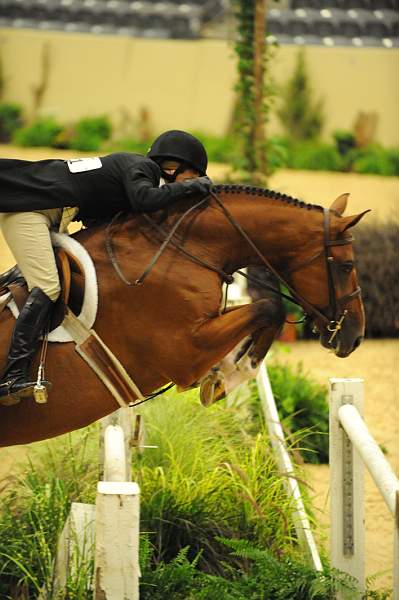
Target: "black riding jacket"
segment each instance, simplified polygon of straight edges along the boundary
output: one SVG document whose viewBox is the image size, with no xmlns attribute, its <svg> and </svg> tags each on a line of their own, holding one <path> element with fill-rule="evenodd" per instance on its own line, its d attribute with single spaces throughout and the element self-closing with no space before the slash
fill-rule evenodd
<svg viewBox="0 0 399 600">
<path fill-rule="evenodd" d="M 78 173 L 70 172 L 67 161 L 55 160 L 30 161 L 9 159 L 0 159 L 0 212 L 10 212 L 31 211 L 68 206 L 79 206 L 78 220 L 105 219 L 111 217 L 120 211 L 129 209 L 135 212 L 152 212 L 165 207 L 177 200 L 190 196 L 192 192 L 180 183 L 168 183 L 159 187 L 161 176 L 161 169 L 155 162 L 140 155 L 131 153 L 114 153 L 100 158 L 102 167 Z"/>
</svg>

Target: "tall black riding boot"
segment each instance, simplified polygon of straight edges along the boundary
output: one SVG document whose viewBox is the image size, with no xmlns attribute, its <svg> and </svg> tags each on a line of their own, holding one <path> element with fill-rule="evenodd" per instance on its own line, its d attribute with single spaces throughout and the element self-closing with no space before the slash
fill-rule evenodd
<svg viewBox="0 0 399 600">
<path fill-rule="evenodd" d="M 16 401 L 23 397 L 32 395 L 36 381 L 29 381 L 29 368 L 37 349 L 40 337 L 49 319 L 53 305 L 53 301 L 38 287 L 32 289 L 27 301 L 21 311 L 16 322 L 12 336 L 10 349 L 8 354 L 6 368 L 0 381 L 0 398 L 10 396 Z"/>
</svg>

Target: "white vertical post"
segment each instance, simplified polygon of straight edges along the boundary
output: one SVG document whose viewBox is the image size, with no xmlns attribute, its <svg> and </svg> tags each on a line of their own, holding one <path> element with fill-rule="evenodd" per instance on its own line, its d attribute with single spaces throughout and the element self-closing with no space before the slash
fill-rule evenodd
<svg viewBox="0 0 399 600">
<path fill-rule="evenodd" d="M 132 409 L 128 407 L 124 408 L 121 408 L 101 419 L 101 426 L 99 458 L 100 470 L 100 479 L 109 480 L 105 475 L 104 470 L 105 461 L 104 450 L 104 440 L 105 432 L 109 425 L 119 426 L 123 429 L 125 461 L 125 476 L 119 481 L 131 481 L 131 450 L 133 443 Z"/>
<path fill-rule="evenodd" d="M 359 583 L 359 598 L 365 587 L 365 576 L 364 553 L 365 544 L 364 535 L 364 467 L 362 459 L 354 448 L 349 438 L 340 424 L 338 416 L 338 409 L 344 404 L 353 404 L 362 417 L 364 400 L 363 380 L 358 378 L 345 379 L 337 378 L 330 378 L 330 483 L 331 505 L 331 531 L 330 535 L 331 559 L 333 567 L 348 573 L 357 579 Z"/>
<path fill-rule="evenodd" d="M 95 536 L 94 524 L 95 522 L 95 506 L 90 504 L 76 503 L 72 503 L 70 512 L 58 542 L 55 569 L 54 594 L 62 597 L 65 592 L 68 576 L 77 576 L 77 570 L 85 561 L 88 562 L 92 559 L 94 554 Z M 39 596 L 39 599 L 47 597 L 43 592 L 43 596 Z"/>
<path fill-rule="evenodd" d="M 95 583 L 94 600 L 138 600 L 139 592 L 139 486 L 132 482 L 99 482 L 96 504 L 96 540 L 95 563 Z"/>
<path fill-rule="evenodd" d="M 104 481 L 120 481 L 118 482 L 126 481 L 126 462 L 124 438 L 123 430 L 119 425 L 115 426 L 109 425 L 106 429 L 104 435 L 104 445 L 106 457 L 104 464 Z"/>
<path fill-rule="evenodd" d="M 136 483 L 125 481 L 126 467 L 124 432 L 119 425 L 107 425 L 104 436 L 104 475 L 107 480 L 98 482 L 96 508 L 95 584 L 94 600 L 138 600 L 139 596 L 139 501 L 140 489 Z"/>
<path fill-rule="evenodd" d="M 263 362 L 259 370 L 257 377 L 258 388 L 267 427 L 269 432 L 271 443 L 276 455 L 280 472 L 284 477 L 287 492 L 293 501 L 294 511 L 293 515 L 295 528 L 299 541 L 306 552 L 309 560 L 315 569 L 319 571 L 323 570 L 317 547 L 315 543 L 308 518 L 305 510 L 300 491 L 291 460 L 285 446 L 285 440 L 266 367 L 265 362 Z"/>
</svg>

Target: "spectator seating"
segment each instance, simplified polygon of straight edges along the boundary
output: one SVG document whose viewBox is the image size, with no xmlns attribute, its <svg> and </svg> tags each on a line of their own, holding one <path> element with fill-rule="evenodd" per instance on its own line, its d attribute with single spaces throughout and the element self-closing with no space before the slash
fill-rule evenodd
<svg viewBox="0 0 399 600">
<path fill-rule="evenodd" d="M 266 24 L 268 35 L 274 40 L 283 43 L 342 45 L 399 47 L 399 9 L 392 10 L 393 3 L 399 0 L 378 0 L 380 6 L 390 4 L 391 8 L 382 7 L 372 10 L 366 6 L 376 6 L 376 0 L 347 0 L 344 7 L 344 0 L 293 0 L 292 7 L 285 10 L 274 8 L 269 11 Z"/>
<path fill-rule="evenodd" d="M 96 33 L 122 33 L 145 37 L 176 38 L 195 38 L 199 37 L 202 24 L 208 21 L 214 14 L 223 9 L 224 0 L 190 0 L 186 2 L 171 0 L 164 2 L 116 0 L 0 0 L 0 25 L 7 26 L 44 28 L 78 31 L 92 31 Z"/>
<path fill-rule="evenodd" d="M 226 14 L 230 0 L 170 0 L 164 1 L 138 0 L 0 0 L 0 26 L 28 27 L 99 33 L 107 33 L 156 38 L 194 39 L 200 37 L 202 28 L 216 16 Z M 399 0 L 288 0 L 289 8 L 270 8 L 266 20 L 267 33 L 270 38 L 281 43 L 341 45 L 399 46 Z"/>
</svg>

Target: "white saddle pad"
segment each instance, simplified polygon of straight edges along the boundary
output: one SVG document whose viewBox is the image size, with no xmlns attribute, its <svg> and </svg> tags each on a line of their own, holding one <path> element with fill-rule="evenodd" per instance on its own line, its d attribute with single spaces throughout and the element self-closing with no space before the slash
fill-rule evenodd
<svg viewBox="0 0 399 600">
<path fill-rule="evenodd" d="M 92 259 L 84 247 L 75 239 L 65 234 L 55 232 L 51 232 L 52 243 L 54 247 L 60 247 L 65 249 L 77 259 L 83 267 L 85 275 L 85 288 L 83 302 L 81 311 L 77 319 L 88 329 L 92 327 L 95 321 L 98 307 L 98 290 L 96 272 Z M 61 324 L 49 334 L 48 342 L 69 342 L 73 341 L 71 336 Z M 14 300 L 11 300 L 7 305 L 16 319 L 19 315 L 19 311 Z"/>
</svg>

